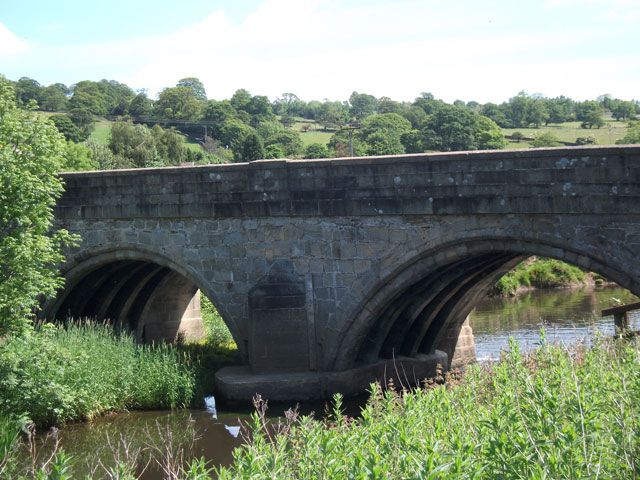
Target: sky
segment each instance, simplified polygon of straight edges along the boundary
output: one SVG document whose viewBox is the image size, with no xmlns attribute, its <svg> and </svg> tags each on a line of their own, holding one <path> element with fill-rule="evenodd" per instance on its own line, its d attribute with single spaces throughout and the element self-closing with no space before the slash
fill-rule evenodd
<svg viewBox="0 0 640 480">
<path fill-rule="evenodd" d="M 353 90 L 410 102 L 424 91 L 450 102 L 456 99 L 501 102 L 523 91 L 551 96 L 565 95 L 580 100 L 607 94 L 626 99 L 640 99 L 640 0 L 180 0 L 112 0 L 92 3 L 84 0 L 0 0 L 0 73 L 14 80 L 26 75 L 45 85 L 60 82 L 70 85 L 81 80 L 115 79 L 136 89 L 146 89 L 151 97 L 185 77 L 198 77 L 204 84 L 209 98 L 229 98 L 239 88 L 274 99 L 286 91 L 306 100 L 346 100 Z"/>
</svg>

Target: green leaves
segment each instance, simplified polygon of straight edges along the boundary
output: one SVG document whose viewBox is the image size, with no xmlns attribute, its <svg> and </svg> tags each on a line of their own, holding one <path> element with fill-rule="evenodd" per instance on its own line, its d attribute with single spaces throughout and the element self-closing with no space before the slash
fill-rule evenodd
<svg viewBox="0 0 640 480">
<path fill-rule="evenodd" d="M 220 479 L 257 478 L 378 479 L 539 479 L 634 478 L 639 474 L 640 440 L 640 341 L 632 343 L 613 341 L 598 343 L 591 351 L 581 347 L 570 350 L 544 343 L 534 354 L 525 356 L 519 352 L 515 341 L 499 365 L 488 367 L 474 366 L 466 372 L 462 382 L 401 394 L 374 387 L 369 401 L 360 418 L 346 420 L 341 411 L 339 397 L 335 399 L 336 408 L 331 417 L 323 422 L 305 416 L 275 437 L 258 421 L 254 426 L 251 444 L 236 450 L 234 466 L 220 471 Z"/>
<path fill-rule="evenodd" d="M 32 312 L 38 305 L 38 296 L 51 296 L 63 284 L 56 267 L 63 261 L 62 248 L 77 240 L 65 231 L 53 229 L 53 208 L 58 197 L 62 194 L 63 184 L 58 175 L 67 149 L 63 138 L 52 124 L 15 107 L 13 89 L 7 81 L 0 77 L 0 337 L 12 331 L 22 331 L 29 325 L 28 320 Z"/>
</svg>

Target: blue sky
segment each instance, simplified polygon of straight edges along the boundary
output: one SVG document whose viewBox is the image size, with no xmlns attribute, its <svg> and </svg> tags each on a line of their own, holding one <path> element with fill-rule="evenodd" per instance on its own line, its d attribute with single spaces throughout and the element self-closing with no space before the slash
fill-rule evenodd
<svg viewBox="0 0 640 480">
<path fill-rule="evenodd" d="M 516 1 L 410 0 L 112 0 L 108 2 L 25 0 L 0 0 L 0 72 L 13 80 L 26 75 L 46 84 L 59 81 L 68 84 L 84 79 L 116 79 L 136 88 L 147 88 L 151 96 L 185 76 L 199 76 L 211 98 L 227 98 L 239 87 L 274 98 L 284 92 L 293 92 L 306 99 L 346 99 L 353 90 L 409 101 L 426 90 L 446 100 L 502 101 L 522 90 L 553 96 L 563 94 L 580 100 L 608 93 L 623 98 L 640 99 L 640 0 L 520 0 Z"/>
</svg>

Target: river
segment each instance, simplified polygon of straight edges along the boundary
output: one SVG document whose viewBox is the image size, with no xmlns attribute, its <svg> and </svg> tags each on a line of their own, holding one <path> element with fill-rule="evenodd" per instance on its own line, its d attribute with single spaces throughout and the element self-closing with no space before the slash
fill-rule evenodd
<svg viewBox="0 0 640 480">
<path fill-rule="evenodd" d="M 62 448 L 73 457 L 76 477 L 106 478 L 103 471 L 118 462 L 136 460 L 138 464 L 147 466 L 142 478 L 148 480 L 163 479 L 162 466 L 149 458 L 164 459 L 165 464 L 180 462 L 181 454 L 186 458 L 203 457 L 215 465 L 228 465 L 232 460 L 232 450 L 243 443 L 240 423 L 248 418 L 250 409 L 243 411 L 217 413 L 205 410 L 187 410 L 172 412 L 134 412 L 108 416 L 91 422 L 68 425 L 57 433 Z M 472 314 L 470 320 L 475 336 L 477 355 L 480 361 L 498 358 L 501 350 L 507 347 L 510 337 L 514 337 L 524 350 L 534 348 L 539 340 L 540 329 L 545 328 L 547 341 L 564 343 L 589 342 L 598 331 L 608 335 L 613 333 L 613 318 L 600 318 L 600 310 L 612 305 L 612 297 L 625 304 L 638 300 L 628 291 L 618 288 L 534 291 L 512 298 L 487 298 L 480 303 Z M 41 456 L 47 455 L 53 440 L 40 436 L 37 441 Z M 631 317 L 632 326 L 636 329 L 640 328 L 640 316 Z M 277 415 L 284 411 L 281 406 L 272 408 L 271 413 Z M 321 411 L 322 405 L 306 406 L 314 409 Z"/>
</svg>

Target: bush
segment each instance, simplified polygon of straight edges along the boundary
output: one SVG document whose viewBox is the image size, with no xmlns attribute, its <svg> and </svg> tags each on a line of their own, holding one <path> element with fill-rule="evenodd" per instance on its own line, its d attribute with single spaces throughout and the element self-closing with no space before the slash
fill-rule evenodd
<svg viewBox="0 0 640 480">
<path fill-rule="evenodd" d="M 0 413 L 17 417 L 27 417 L 40 426 L 59 424 L 72 420 L 87 419 L 108 412 L 129 409 L 154 409 L 187 406 L 192 400 L 195 387 L 195 369 L 186 355 L 166 345 L 145 346 L 137 344 L 129 334 L 115 336 L 111 327 L 92 324 L 72 325 L 67 328 L 47 324 L 22 337 L 14 336 L 4 339 L 0 345 Z"/>
<path fill-rule="evenodd" d="M 579 284 L 584 283 L 586 279 L 586 273 L 577 267 L 568 264 L 555 259 L 537 258 L 534 257 L 521 263 L 514 269 L 502 277 L 496 284 L 493 289 L 493 294 L 506 295 L 515 295 L 521 287 L 545 288 L 566 287 Z"/>
<path fill-rule="evenodd" d="M 520 355 L 514 342 L 500 364 L 492 367 L 471 366 L 462 380 L 402 394 L 375 387 L 361 418 L 355 419 L 342 416 L 339 396 L 333 417 L 323 422 L 308 417 L 292 418 L 274 434 L 275 426 L 268 424 L 261 415 L 254 414 L 251 443 L 235 450 L 233 466 L 219 471 L 219 479 L 260 478 L 315 478 L 332 479 L 355 478 L 491 479 L 540 478 L 566 479 L 587 478 L 636 478 L 639 472 L 640 444 L 640 342 L 600 342 L 591 351 L 579 347 L 572 351 L 543 344 L 532 356 Z"/>
<path fill-rule="evenodd" d="M 544 132 L 537 136 L 536 137 L 531 144 L 532 146 L 537 148 L 544 147 L 555 147 L 561 145 L 558 138 L 553 134 L 549 132 Z"/>
</svg>

